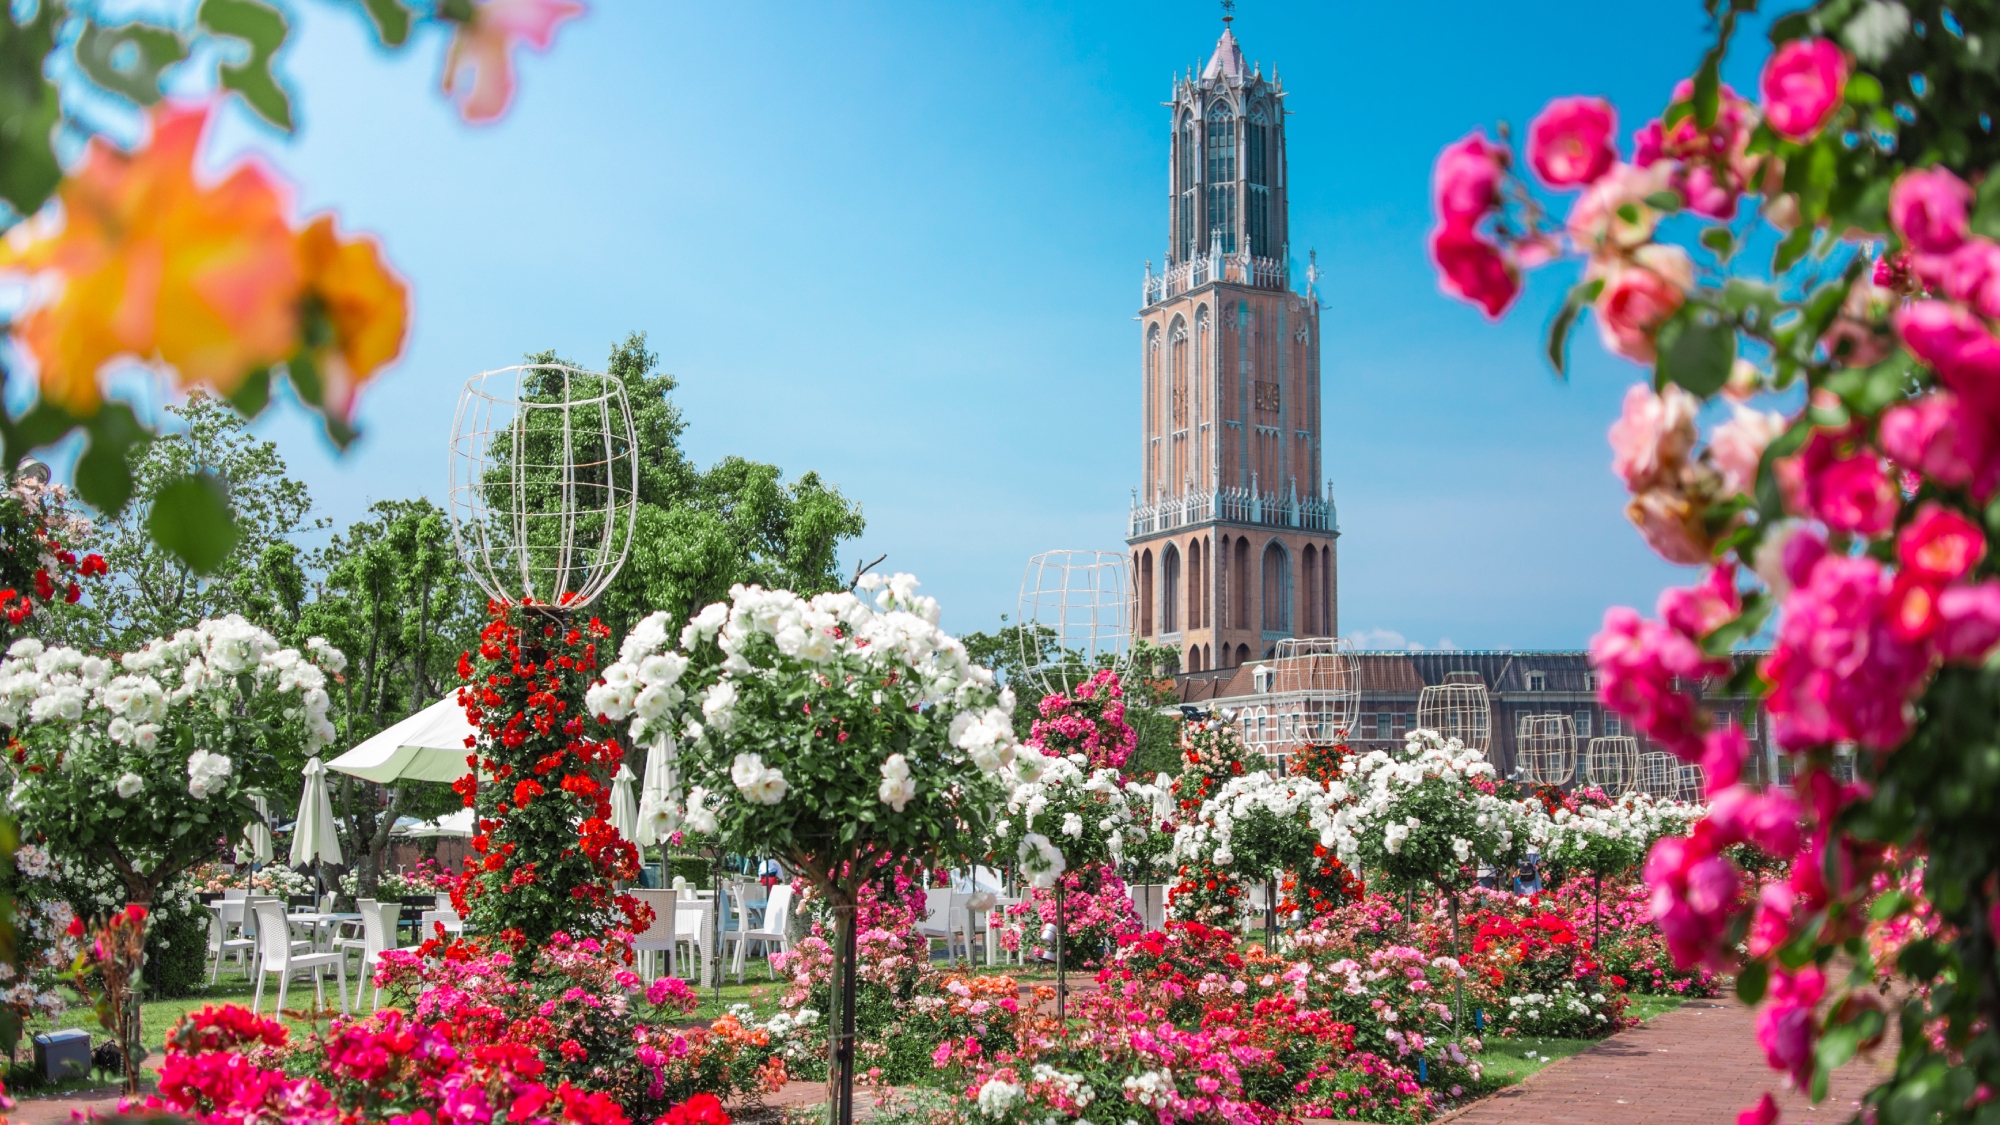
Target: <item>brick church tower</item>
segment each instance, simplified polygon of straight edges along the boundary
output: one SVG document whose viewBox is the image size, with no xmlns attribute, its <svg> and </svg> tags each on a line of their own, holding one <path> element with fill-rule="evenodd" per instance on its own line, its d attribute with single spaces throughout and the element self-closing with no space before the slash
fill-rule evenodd
<svg viewBox="0 0 2000 1125">
<path fill-rule="evenodd" d="M 1142 481 L 1135 493 L 1128 540 L 1137 592 L 1135 635 L 1180 651 L 1185 671 L 1224 668 L 1267 656 L 1279 638 L 1337 636 L 1337 520 L 1329 488 L 1322 492 L 1320 350 L 1316 269 L 1307 268 L 1303 294 L 1290 291 L 1284 92 L 1278 78 L 1249 67 L 1225 20 L 1225 30 L 1198 78 L 1191 72 L 1175 81 L 1172 104 L 1168 251 L 1162 274 L 1147 266 L 1142 309 Z"/>
</svg>

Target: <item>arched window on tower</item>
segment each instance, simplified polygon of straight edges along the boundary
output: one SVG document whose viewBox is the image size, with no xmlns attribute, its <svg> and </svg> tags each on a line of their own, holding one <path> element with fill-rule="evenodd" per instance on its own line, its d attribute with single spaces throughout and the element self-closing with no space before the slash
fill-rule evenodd
<svg viewBox="0 0 2000 1125">
<path fill-rule="evenodd" d="M 1269 141 L 1271 130 L 1264 107 L 1260 105 L 1253 110 L 1246 128 L 1246 163 L 1245 171 L 1248 238 L 1251 254 L 1261 257 L 1271 257 L 1270 240 L 1270 160 Z"/>
<path fill-rule="evenodd" d="M 1163 491 L 1170 495 L 1179 495 L 1187 489 L 1189 437 L 1188 433 L 1189 357 L 1188 335 L 1186 323 L 1176 318 L 1169 333 L 1169 396 L 1168 427 L 1171 447 L 1169 479 L 1163 482 Z"/>
<path fill-rule="evenodd" d="M 1213 392 L 1208 383 L 1208 367 L 1206 360 L 1211 350 L 1209 312 L 1205 304 L 1196 309 L 1191 375 L 1189 382 L 1189 413 L 1192 430 L 1198 432 L 1204 422 L 1203 412 L 1204 404 L 1212 400 Z M 1191 440 L 1190 467 L 1197 490 L 1207 481 L 1207 468 L 1203 464 L 1203 443 Z"/>
<path fill-rule="evenodd" d="M 1206 576 L 1204 572 L 1204 557 L 1201 543 L 1198 539 L 1189 543 L 1188 556 L 1189 579 L 1187 595 L 1187 616 L 1189 629 L 1201 629 L 1206 624 L 1202 615 L 1203 601 L 1202 593 L 1206 585 Z"/>
<path fill-rule="evenodd" d="M 1139 632 L 1141 636 L 1150 637 L 1154 635 L 1154 607 L 1155 599 L 1153 579 L 1153 555 L 1149 548 L 1141 553 L 1138 560 L 1139 621 Z"/>
<path fill-rule="evenodd" d="M 1314 546 L 1309 545 L 1301 552 L 1301 595 L 1300 599 L 1304 622 L 1302 632 L 1309 636 L 1320 636 L 1317 597 L 1318 583 L 1317 579 L 1320 562 L 1320 554 Z"/>
<path fill-rule="evenodd" d="M 1234 624 L 1237 628 L 1250 628 L 1255 619 L 1252 614 L 1252 586 L 1249 542 L 1247 538 L 1239 537 L 1235 543 L 1233 564 L 1236 576 L 1236 604 Z"/>
<path fill-rule="evenodd" d="M 1185 261 L 1194 255 L 1195 219 L 1198 207 L 1197 176 L 1198 143 L 1195 116 L 1189 112 L 1184 112 L 1181 117 L 1176 152 L 1176 187 L 1177 197 L 1175 238 L 1178 260 Z"/>
<path fill-rule="evenodd" d="M 1207 212 L 1208 228 L 1211 233 L 1220 233 L 1222 250 L 1233 254 L 1237 247 L 1236 216 L 1237 141 L 1235 119 L 1226 103 L 1219 102 L 1210 109 L 1207 118 Z"/>
<path fill-rule="evenodd" d="M 1161 558 L 1161 633 L 1166 634 L 1180 633 L 1180 558 L 1177 548 L 1170 544 L 1164 548 Z"/>
<path fill-rule="evenodd" d="M 1262 565 L 1262 629 L 1268 633 L 1290 633 L 1291 611 L 1291 588 L 1289 558 L 1281 543 L 1271 542 L 1265 550 Z"/>
<path fill-rule="evenodd" d="M 1146 339 L 1144 362 L 1143 408 L 1146 425 L 1144 457 L 1147 503 L 1156 503 L 1161 489 L 1158 439 L 1160 435 L 1158 421 L 1163 392 L 1162 383 L 1160 326 L 1156 323 L 1149 328 Z"/>
</svg>

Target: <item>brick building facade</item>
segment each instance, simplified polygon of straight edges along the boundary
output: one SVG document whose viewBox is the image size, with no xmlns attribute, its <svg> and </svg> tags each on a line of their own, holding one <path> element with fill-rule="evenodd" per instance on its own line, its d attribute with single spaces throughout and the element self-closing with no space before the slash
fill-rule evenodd
<svg viewBox="0 0 2000 1125">
<path fill-rule="evenodd" d="M 1135 635 L 1179 651 L 1184 670 L 1228 669 L 1267 656 L 1280 638 L 1338 635 L 1337 522 L 1331 493 L 1321 485 L 1321 408 L 1319 307 L 1309 267 L 1302 293 L 1291 290 L 1283 87 L 1249 66 L 1227 27 L 1199 77 L 1190 72 L 1175 81 L 1169 147 L 1169 242 L 1162 273 L 1147 265 L 1141 308 L 1142 470 L 1127 534 L 1136 591 Z"/>
</svg>

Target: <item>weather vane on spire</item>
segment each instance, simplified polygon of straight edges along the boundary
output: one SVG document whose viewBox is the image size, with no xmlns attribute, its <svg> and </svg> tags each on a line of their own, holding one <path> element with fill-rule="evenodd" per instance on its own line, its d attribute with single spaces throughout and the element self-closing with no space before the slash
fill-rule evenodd
<svg viewBox="0 0 2000 1125">
<path fill-rule="evenodd" d="M 1232 22 L 1235 6 L 1235 0 L 1221 0 L 1221 6 L 1223 14 L 1222 21 L 1225 25 L 1225 29 Z"/>
</svg>

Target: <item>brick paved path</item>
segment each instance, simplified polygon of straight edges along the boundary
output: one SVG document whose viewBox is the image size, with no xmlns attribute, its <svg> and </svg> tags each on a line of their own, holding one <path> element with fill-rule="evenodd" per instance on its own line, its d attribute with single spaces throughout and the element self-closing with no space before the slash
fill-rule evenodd
<svg viewBox="0 0 2000 1125">
<path fill-rule="evenodd" d="M 1815 1108 L 1801 1096 L 1778 1089 L 1778 1075 L 1767 1067 L 1752 1030 L 1752 1012 L 1732 999 L 1696 1000 L 1610 1038 L 1448 1118 L 1455 1125 L 1728 1125 L 1768 1089 L 1778 1097 L 1785 1125 L 1838 1125 L 1857 1113 L 1859 1096 L 1877 1080 L 1872 1067 L 1891 1063 L 1893 1044 L 1885 1044 L 1875 1063 L 1858 1059 L 1833 1074 L 1827 1098 Z"/>
</svg>

